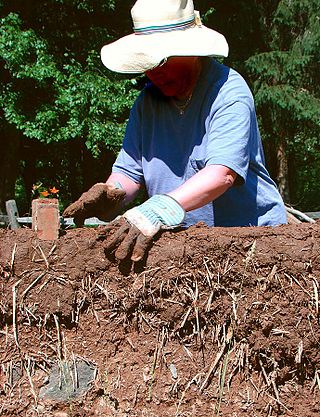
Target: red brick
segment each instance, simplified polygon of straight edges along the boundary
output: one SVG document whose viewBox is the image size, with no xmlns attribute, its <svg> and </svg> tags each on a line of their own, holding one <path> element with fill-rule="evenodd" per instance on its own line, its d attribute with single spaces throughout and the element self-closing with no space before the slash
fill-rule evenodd
<svg viewBox="0 0 320 417">
<path fill-rule="evenodd" d="M 36 199 L 32 201 L 32 229 L 36 231 L 38 238 L 44 240 L 54 240 L 58 239 L 59 235 L 60 222 L 58 200 L 56 199 Z"/>
</svg>

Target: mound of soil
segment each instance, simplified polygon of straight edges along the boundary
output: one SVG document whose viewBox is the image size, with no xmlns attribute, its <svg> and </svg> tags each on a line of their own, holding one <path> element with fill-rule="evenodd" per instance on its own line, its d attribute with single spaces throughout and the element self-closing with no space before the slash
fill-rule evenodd
<svg viewBox="0 0 320 417">
<path fill-rule="evenodd" d="M 0 416 L 38 416 L 191 417 L 214 416 L 251 417 L 284 416 L 315 417 L 320 415 L 320 330 L 319 325 L 320 223 L 263 228 L 208 228 L 200 224 L 184 231 L 165 233 L 155 242 L 145 263 L 133 266 L 130 262 L 119 263 L 105 257 L 103 246 L 105 237 L 102 228 L 69 229 L 56 242 L 40 241 L 31 229 L 0 230 Z"/>
</svg>

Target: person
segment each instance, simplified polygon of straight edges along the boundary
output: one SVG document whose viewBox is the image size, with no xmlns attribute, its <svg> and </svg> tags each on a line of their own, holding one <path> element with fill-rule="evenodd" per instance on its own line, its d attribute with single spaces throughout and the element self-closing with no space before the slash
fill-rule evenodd
<svg viewBox="0 0 320 417">
<path fill-rule="evenodd" d="M 117 259 L 129 257 L 135 262 L 144 257 L 154 237 L 160 230 L 184 227 L 203 222 L 210 226 L 276 226 L 287 222 L 285 206 L 274 182 L 266 169 L 253 98 L 250 89 L 240 74 L 217 61 L 215 57 L 227 57 L 228 45 L 223 35 L 204 26 L 191 0 L 137 0 L 131 11 L 135 32 L 101 48 L 102 63 L 111 70 L 121 73 L 145 73 L 149 81 L 138 97 L 131 111 L 122 148 L 113 166 L 111 175 L 105 183 L 96 184 L 65 211 L 65 215 L 73 216 L 78 223 L 82 224 L 84 218 L 96 215 L 102 219 L 109 219 L 125 205 L 134 200 L 140 189 L 145 188 L 149 198 L 143 203 L 130 209 L 110 223 L 109 228 L 113 231 L 106 243 L 106 252 L 114 251 Z"/>
</svg>

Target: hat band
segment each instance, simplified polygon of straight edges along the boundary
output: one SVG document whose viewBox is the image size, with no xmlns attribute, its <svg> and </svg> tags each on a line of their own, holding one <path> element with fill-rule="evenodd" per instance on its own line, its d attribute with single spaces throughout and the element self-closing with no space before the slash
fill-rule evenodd
<svg viewBox="0 0 320 417">
<path fill-rule="evenodd" d="M 176 30 L 181 30 L 186 29 L 195 25 L 195 19 L 194 15 L 191 19 L 181 22 L 166 25 L 156 26 L 151 26 L 140 28 L 134 28 L 134 32 L 139 35 L 143 35 L 162 32 L 168 32 Z"/>
</svg>

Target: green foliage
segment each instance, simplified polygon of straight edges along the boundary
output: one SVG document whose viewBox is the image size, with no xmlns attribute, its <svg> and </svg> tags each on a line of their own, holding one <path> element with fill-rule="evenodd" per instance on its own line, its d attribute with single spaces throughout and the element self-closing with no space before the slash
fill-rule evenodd
<svg viewBox="0 0 320 417">
<path fill-rule="evenodd" d="M 69 3 L 73 5 L 76 9 L 86 11 L 84 12 L 91 13 L 95 11 L 97 7 L 101 7 L 102 11 L 103 9 L 107 10 L 108 9 L 113 10 L 115 9 L 116 1 L 114 0 L 103 1 L 91 0 L 70 0 Z M 66 3 L 66 1 L 64 0 L 56 0 L 56 2 L 62 4 L 62 5 Z"/>
<path fill-rule="evenodd" d="M 313 0 L 281 0 L 276 5 L 270 19 L 268 42 L 270 50 L 253 55 L 247 60 L 246 64 L 254 79 L 253 86 L 255 98 L 263 132 L 263 136 L 273 141 L 274 145 L 280 142 L 285 145 L 289 164 L 291 196 L 293 200 L 302 206 L 311 205 L 309 190 L 316 185 L 311 178 L 311 173 L 319 178 L 320 174 L 319 156 L 320 136 L 320 91 L 319 87 L 320 75 L 318 70 L 320 61 L 320 2 Z M 313 205 L 320 205 L 320 193 L 317 193 L 317 198 L 313 201 Z M 315 188 L 320 191 L 319 186 Z"/>
<path fill-rule="evenodd" d="M 10 13 L 1 20 L 0 37 L 0 55 L 6 74 L 5 79 L 1 86 L 0 99 L 4 117 L 10 123 L 15 125 L 26 137 L 33 138 L 46 143 L 65 141 L 78 138 L 85 138 L 85 143 L 94 155 L 99 155 L 100 149 L 106 145 L 114 149 L 119 149 L 121 143 L 128 114 L 137 92 L 132 89 L 132 81 L 109 75 L 103 70 L 97 51 L 88 50 L 86 61 L 82 63 L 74 58 L 72 54 L 64 53 L 65 59 L 62 66 L 60 61 L 61 57 L 54 56 L 49 50 L 48 42 L 42 38 L 32 29 L 24 29 L 22 20 L 16 13 Z M 89 2 L 75 1 L 76 7 L 82 9 L 90 5 Z"/>
<path fill-rule="evenodd" d="M 29 77 L 42 82 L 45 78 L 57 76 L 57 71 L 51 56 L 47 52 L 47 46 L 45 42 L 37 37 L 33 30 L 21 30 L 22 22 L 17 14 L 10 13 L 7 17 L 1 20 L 0 37 L 0 49 L 1 57 L 6 63 L 5 68 L 9 70 L 12 76 L 18 78 L 25 78 Z"/>
<path fill-rule="evenodd" d="M 29 212 L 32 184 L 39 181 L 58 186 L 61 190 L 60 200 L 66 204 L 78 197 L 80 193 L 94 183 L 105 179 L 122 141 L 129 110 L 137 94 L 132 80 L 111 73 L 101 64 L 99 52 L 102 45 L 131 30 L 128 0 L 43 0 L 40 6 L 21 0 L 6 2 L 0 1 L 0 124 L 13 126 L 20 134 L 21 154 L 15 153 L 13 162 L 21 167 L 15 190 L 0 190 L 0 195 L 17 199 L 22 212 Z M 1 139 L 3 147 L 10 137 L 3 135 Z M 4 206 L 4 199 L 0 197 L 0 207 Z M 120 19 L 114 19 L 115 10 Z M 2 184 L 13 184 L 6 180 Z"/>
<path fill-rule="evenodd" d="M 312 133 L 307 134 L 302 133 L 294 136 L 288 145 L 288 151 L 290 155 L 292 168 L 294 171 L 291 175 L 291 192 L 293 204 L 297 204 L 302 211 L 319 211 L 320 181 L 319 183 L 320 152 L 319 137 L 311 135 Z"/>
</svg>

